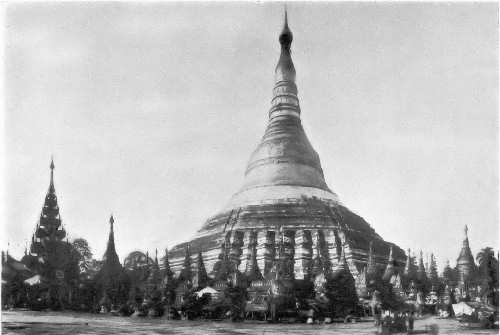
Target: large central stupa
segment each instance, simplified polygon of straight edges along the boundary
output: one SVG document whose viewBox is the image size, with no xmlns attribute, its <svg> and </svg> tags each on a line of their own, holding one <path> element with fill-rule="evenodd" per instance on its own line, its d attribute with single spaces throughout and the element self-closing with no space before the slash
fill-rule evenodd
<svg viewBox="0 0 500 335">
<path fill-rule="evenodd" d="M 365 220 L 341 204 L 337 196 L 326 184 L 319 157 L 309 141 L 301 124 L 301 111 L 297 92 L 295 68 L 291 56 L 292 34 L 285 15 L 285 23 L 279 38 L 281 53 L 275 72 L 275 82 L 268 123 L 264 136 L 250 157 L 245 173 L 243 185 L 233 196 L 225 208 L 207 221 L 192 239 L 173 248 L 169 255 L 173 270 L 180 273 L 186 253 L 194 257 L 201 252 L 208 273 L 215 277 L 220 269 L 217 263 L 225 257 L 229 258 L 239 273 L 251 277 L 266 277 L 273 271 L 280 254 L 286 253 L 293 267 L 288 275 L 298 280 L 310 278 L 315 258 L 321 258 L 328 268 L 334 269 L 339 266 L 343 251 L 349 268 L 355 277 L 361 273 L 368 263 L 370 244 L 372 247 L 371 260 L 380 267 L 386 266 L 392 245 L 395 264 L 406 262 L 404 253 L 399 247 L 383 240 Z M 280 241 L 287 244 L 281 253 L 278 249 Z"/>
</svg>

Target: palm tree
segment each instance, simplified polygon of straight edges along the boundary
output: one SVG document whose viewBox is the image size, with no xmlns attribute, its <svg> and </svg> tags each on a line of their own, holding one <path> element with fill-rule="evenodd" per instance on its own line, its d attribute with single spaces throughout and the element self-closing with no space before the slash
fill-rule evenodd
<svg viewBox="0 0 500 335">
<path fill-rule="evenodd" d="M 490 303 L 494 304 L 498 304 L 498 259 L 496 259 L 493 249 L 489 247 L 485 247 L 479 252 L 476 257 L 479 267 L 479 278 L 481 285 L 481 295 L 487 299 Z"/>
</svg>

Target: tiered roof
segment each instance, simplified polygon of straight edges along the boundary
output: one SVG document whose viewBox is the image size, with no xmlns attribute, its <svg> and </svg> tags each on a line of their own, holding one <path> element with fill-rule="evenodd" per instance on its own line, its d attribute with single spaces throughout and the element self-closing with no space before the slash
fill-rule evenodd
<svg viewBox="0 0 500 335">
<path fill-rule="evenodd" d="M 38 255 L 44 253 L 44 240 L 55 241 L 62 241 L 66 236 L 66 232 L 62 226 L 58 203 L 54 185 L 54 170 L 55 166 L 53 160 L 51 160 L 50 169 L 51 169 L 50 176 L 50 182 L 48 191 L 46 195 L 39 221 L 37 225 L 35 233 L 32 237 L 32 241 L 30 249 L 30 253 Z"/>
</svg>

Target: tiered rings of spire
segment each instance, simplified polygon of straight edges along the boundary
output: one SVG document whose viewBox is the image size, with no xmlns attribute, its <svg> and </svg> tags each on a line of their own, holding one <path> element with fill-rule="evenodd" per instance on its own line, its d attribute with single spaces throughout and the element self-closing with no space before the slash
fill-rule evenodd
<svg viewBox="0 0 500 335">
<path fill-rule="evenodd" d="M 337 202 L 337 197 L 328 187 L 324 179 L 319 157 L 307 138 L 301 123 L 300 114 L 300 107 L 295 80 L 296 73 L 291 54 L 291 46 L 293 39 L 293 35 L 288 25 L 287 15 L 285 12 L 285 22 L 279 38 L 281 49 L 280 57 L 275 70 L 275 83 L 267 128 L 261 141 L 251 156 L 246 169 L 243 186 L 239 192 L 233 196 L 229 206 L 234 208 L 244 203 L 248 204 L 278 197 L 297 198 L 304 196 L 315 196 Z"/>
</svg>

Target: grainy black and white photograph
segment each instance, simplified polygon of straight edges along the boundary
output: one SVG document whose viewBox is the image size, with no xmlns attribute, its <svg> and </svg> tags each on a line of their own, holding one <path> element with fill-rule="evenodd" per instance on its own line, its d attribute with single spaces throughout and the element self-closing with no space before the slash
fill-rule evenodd
<svg viewBox="0 0 500 335">
<path fill-rule="evenodd" d="M 499 151 L 498 88 L 499 2 L 271 2 L 171 2 L 116 2 L 8 1 L 2 4 L 2 81 L 0 217 L 1 227 L 1 328 L 3 334 L 186 334 L 190 335 L 365 334 L 497 334 L 499 314 Z"/>
</svg>

